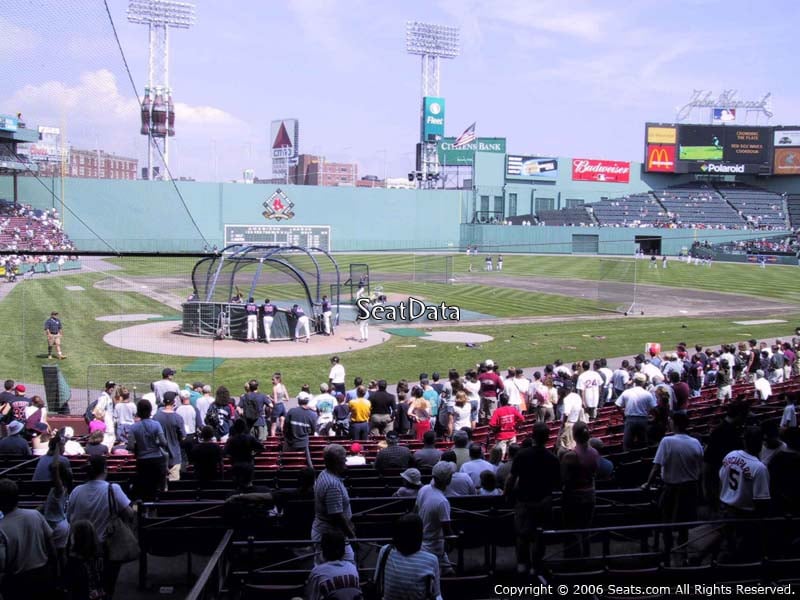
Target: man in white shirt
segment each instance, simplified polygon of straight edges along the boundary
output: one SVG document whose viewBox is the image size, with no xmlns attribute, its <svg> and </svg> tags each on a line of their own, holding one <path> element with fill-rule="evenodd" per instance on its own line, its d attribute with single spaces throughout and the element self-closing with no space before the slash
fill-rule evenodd
<svg viewBox="0 0 800 600">
<path fill-rule="evenodd" d="M 186 390 L 181 390 L 180 395 L 181 405 L 177 407 L 175 411 L 182 419 L 184 426 L 184 435 L 188 438 L 188 441 L 194 441 L 197 432 L 198 422 L 198 410 L 190 404 L 190 393 Z"/>
<path fill-rule="evenodd" d="M 621 367 L 615 370 L 612 375 L 613 397 L 615 400 L 627 388 L 630 381 L 630 376 L 628 371 L 629 363 L 627 360 L 623 360 Z"/>
<path fill-rule="evenodd" d="M 754 525 L 738 523 L 725 528 L 729 552 L 740 558 L 753 552 L 760 552 L 760 536 L 758 531 L 756 518 L 766 512 L 770 499 L 769 471 L 759 458 L 762 447 L 763 434 L 759 426 L 746 428 L 744 436 L 744 450 L 734 450 L 725 456 L 719 471 L 720 487 L 720 499 L 723 515 L 727 518 L 741 519 L 746 518 L 754 518 Z"/>
<path fill-rule="evenodd" d="M 212 389 L 210 385 L 204 385 L 202 389 L 203 395 L 198 398 L 196 402 L 196 406 L 199 412 L 201 421 L 204 422 L 209 408 L 214 402 L 215 398 L 211 395 Z"/>
<path fill-rule="evenodd" d="M 595 369 L 605 380 L 604 387 L 604 391 L 601 395 L 601 405 L 612 402 L 613 384 L 613 372 L 607 365 L 606 358 L 601 358 L 599 361 L 599 368 Z"/>
<path fill-rule="evenodd" d="M 509 396 L 509 405 L 521 411 L 521 405 L 524 403 L 527 410 L 529 407 L 529 395 L 530 383 L 528 379 L 523 376 L 523 369 L 510 367 L 508 371 L 508 376 L 504 380 L 505 390 Z"/>
<path fill-rule="evenodd" d="M 573 450 L 576 445 L 572 434 L 573 428 L 580 418 L 583 411 L 583 402 L 580 396 L 572 390 L 571 382 L 564 382 L 563 387 L 558 391 L 562 398 L 562 423 L 559 435 L 559 448 L 569 450 Z"/>
<path fill-rule="evenodd" d="M 142 395 L 142 400 L 147 400 L 151 405 L 151 414 L 156 414 L 157 410 L 157 406 L 156 395 L 154 390 L 155 382 L 150 382 L 150 391 Z"/>
<path fill-rule="evenodd" d="M 595 419 L 597 415 L 597 410 L 600 397 L 600 392 L 604 382 L 601 376 L 595 371 L 591 369 L 589 361 L 583 361 L 582 366 L 583 371 L 579 376 L 577 382 L 577 390 L 581 393 L 583 404 L 590 419 Z"/>
<path fill-rule="evenodd" d="M 642 487 L 646 490 L 660 471 L 664 483 L 660 503 L 662 522 L 689 522 L 697 519 L 698 489 L 702 473 L 703 461 L 703 448 L 699 441 L 686 433 L 689 423 L 689 418 L 685 412 L 677 412 L 671 416 L 673 435 L 665 437 L 660 441 L 649 477 Z M 688 530 L 684 528 L 678 532 L 678 543 L 683 546 L 688 540 Z M 667 548 L 671 547 L 672 533 L 667 530 L 666 535 Z"/>
<path fill-rule="evenodd" d="M 338 356 L 335 356 L 330 359 L 331 367 L 329 374 L 329 382 L 334 389 L 336 393 L 340 393 L 344 394 L 346 392 L 345 387 L 345 378 L 346 376 L 344 367 L 340 364 L 340 360 Z"/>
<path fill-rule="evenodd" d="M 772 395 L 772 390 L 770 382 L 765 377 L 764 371 L 760 369 L 757 369 L 754 384 L 757 398 L 764 402 Z"/>
<path fill-rule="evenodd" d="M 640 372 L 644 374 L 649 380 L 660 379 L 663 381 L 664 378 L 662 373 L 658 367 L 649 360 L 642 364 L 640 368 Z"/>
<path fill-rule="evenodd" d="M 180 389 L 177 383 L 173 379 L 176 372 L 170 368 L 165 368 L 162 372 L 162 379 L 157 381 L 153 382 L 152 387 L 155 394 L 156 402 L 158 406 L 163 406 L 163 400 L 164 394 L 168 391 L 173 391 L 177 396 L 180 392 Z"/>
<path fill-rule="evenodd" d="M 624 391 L 617 400 L 615 404 L 623 411 L 625 417 L 623 443 L 623 448 L 627 450 L 647 445 L 647 427 L 649 411 L 656 406 L 656 401 L 652 394 L 645 389 L 647 379 L 644 373 L 639 372 L 633 376 L 634 386 Z"/>
</svg>

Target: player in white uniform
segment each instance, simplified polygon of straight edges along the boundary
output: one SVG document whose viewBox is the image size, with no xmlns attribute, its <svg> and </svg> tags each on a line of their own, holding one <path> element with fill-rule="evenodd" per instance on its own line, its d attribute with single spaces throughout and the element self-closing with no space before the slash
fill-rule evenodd
<svg viewBox="0 0 800 600">
<path fill-rule="evenodd" d="M 263 307 L 263 324 L 265 335 L 266 343 L 271 343 L 271 329 L 277 309 L 277 307 L 271 303 L 269 298 L 266 298 Z"/>
<path fill-rule="evenodd" d="M 245 309 L 247 317 L 247 342 L 256 342 L 258 337 L 258 307 L 253 297 L 249 297 L 248 301 L 245 306 Z"/>
<path fill-rule="evenodd" d="M 586 407 L 587 413 L 590 419 L 596 418 L 601 390 L 604 384 L 603 380 L 599 373 L 590 369 L 590 363 L 587 361 L 583 361 L 582 366 L 583 371 L 579 376 L 577 382 L 577 389 L 581 394 L 584 406 Z"/>
<path fill-rule="evenodd" d="M 306 343 L 310 343 L 310 325 L 309 318 L 298 304 L 294 304 L 291 312 L 297 320 L 297 323 L 295 329 L 295 341 L 299 341 L 300 337 L 304 334 L 306 339 Z"/>
<path fill-rule="evenodd" d="M 331 336 L 331 314 L 332 316 L 331 304 L 326 295 L 323 295 L 322 300 L 322 312 L 323 316 L 324 332 L 326 336 Z"/>
<path fill-rule="evenodd" d="M 359 314 L 357 321 L 359 326 L 359 330 L 360 336 L 359 342 L 364 342 L 368 341 L 369 331 L 369 310 L 371 306 L 371 302 L 363 303 L 363 308 L 367 311 L 365 315 Z M 359 313 L 361 313 L 361 309 L 359 309 Z M 361 318 L 362 316 L 367 318 Z"/>
</svg>

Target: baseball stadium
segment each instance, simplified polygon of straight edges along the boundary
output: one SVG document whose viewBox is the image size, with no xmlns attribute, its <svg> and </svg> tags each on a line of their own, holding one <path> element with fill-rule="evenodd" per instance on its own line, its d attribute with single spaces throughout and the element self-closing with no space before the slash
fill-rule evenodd
<svg viewBox="0 0 800 600">
<path fill-rule="evenodd" d="M 417 101 L 419 135 L 401 184 L 348 172 L 300 149 L 298 119 L 277 119 L 267 135 L 270 177 L 180 177 L 182 104 L 173 103 L 166 67 L 204 11 L 172 0 L 133 0 L 123 3 L 78 3 L 108 74 L 128 99 L 132 160 L 114 153 L 114 134 L 99 120 L 85 133 L 79 103 L 64 100 L 59 115 L 40 110 L 41 98 L 33 86 L 0 98 L 0 455 L 0 598 L 243 599 L 592 597 L 624 599 L 794 594 L 800 580 L 800 435 L 795 410 L 800 391 L 800 125 L 773 122 L 767 101 L 698 94 L 668 123 L 657 117 L 640 123 L 637 160 L 541 154 L 501 131 L 477 138 L 474 127 L 447 137 L 439 64 L 458 55 L 459 29 L 417 22 L 406 25 L 406 51 L 422 58 L 423 94 Z M 62 32 L 57 19 L 75 19 L 50 6 L 34 9 L 30 29 L 43 38 Z M 39 66 L 23 57 L 0 66 L 40 82 Z M 9 21 L 0 16 L 0 31 L 17 34 L 24 3 L 14 2 Z M 149 56 L 126 42 L 148 25 Z M 82 135 L 108 150 L 79 150 L 69 141 Z M 49 66 L 67 71 L 68 53 Z"/>
</svg>

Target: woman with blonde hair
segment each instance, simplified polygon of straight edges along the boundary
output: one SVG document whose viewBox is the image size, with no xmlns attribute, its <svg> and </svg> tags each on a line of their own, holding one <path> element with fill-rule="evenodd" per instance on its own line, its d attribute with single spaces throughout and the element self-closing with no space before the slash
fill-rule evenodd
<svg viewBox="0 0 800 600">
<path fill-rule="evenodd" d="M 422 441 L 425 432 L 431 429 L 430 421 L 431 417 L 430 405 L 428 401 L 423 398 L 423 391 L 419 386 L 415 386 L 411 391 L 413 400 L 407 414 L 413 425 L 417 441 Z"/>
</svg>

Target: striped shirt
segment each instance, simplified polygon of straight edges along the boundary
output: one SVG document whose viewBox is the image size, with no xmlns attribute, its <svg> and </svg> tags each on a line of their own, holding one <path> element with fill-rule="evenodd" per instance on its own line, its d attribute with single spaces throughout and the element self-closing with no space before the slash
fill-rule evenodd
<svg viewBox="0 0 800 600">
<path fill-rule="evenodd" d="M 332 532 L 341 532 L 338 521 L 333 519 L 333 515 L 341 515 L 349 521 L 352 516 L 349 495 L 340 477 L 327 470 L 323 470 L 318 477 L 314 486 L 315 508 L 315 517 L 312 527 L 312 538 L 316 533 L 320 539 L 322 534 Z"/>
<path fill-rule="evenodd" d="M 378 581 L 379 574 L 378 569 L 386 552 L 391 550 L 386 562 L 383 578 L 383 600 L 424 600 L 440 596 L 439 573 L 439 562 L 436 556 L 428 552 L 421 550 L 413 554 L 405 556 L 389 545 L 382 547 L 379 553 L 374 579 Z"/>
</svg>

